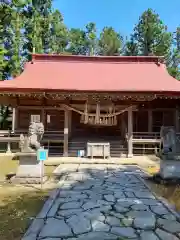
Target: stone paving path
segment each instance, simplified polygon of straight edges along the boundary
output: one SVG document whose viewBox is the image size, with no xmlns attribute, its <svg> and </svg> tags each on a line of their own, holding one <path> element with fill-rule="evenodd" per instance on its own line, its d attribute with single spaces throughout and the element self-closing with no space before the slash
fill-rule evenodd
<svg viewBox="0 0 180 240">
<path fill-rule="evenodd" d="M 180 239 L 180 221 L 175 213 L 151 193 L 140 176 L 141 172 L 136 169 L 128 167 L 125 169 L 120 168 L 120 166 L 96 165 L 77 165 L 64 172 L 63 167 L 59 167 L 59 172 L 62 176 L 60 183 L 61 185 L 51 196 L 45 204 L 42 210 L 36 218 L 24 236 L 23 240 L 76 240 L 110 240 L 131 239 L 135 240 L 139 239 L 144 240 L 176 240 Z"/>
</svg>

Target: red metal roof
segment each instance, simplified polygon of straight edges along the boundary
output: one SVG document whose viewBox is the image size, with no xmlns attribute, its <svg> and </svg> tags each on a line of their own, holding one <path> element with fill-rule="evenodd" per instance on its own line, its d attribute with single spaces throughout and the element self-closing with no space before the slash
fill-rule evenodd
<svg viewBox="0 0 180 240">
<path fill-rule="evenodd" d="M 150 56 L 146 57 L 142 56 L 128 56 L 130 57 L 122 56 L 108 57 L 96 56 L 98 57 L 63 55 L 56 55 L 34 54 L 32 57 L 32 62 L 27 63 L 22 74 L 12 80 L 8 80 L 0 82 L 0 92 L 7 91 L 48 91 L 52 90 L 57 91 L 100 91 L 131 92 L 176 92 L 180 92 L 180 82 L 169 75 L 167 71 L 164 63 L 160 62 L 158 57 Z"/>
</svg>

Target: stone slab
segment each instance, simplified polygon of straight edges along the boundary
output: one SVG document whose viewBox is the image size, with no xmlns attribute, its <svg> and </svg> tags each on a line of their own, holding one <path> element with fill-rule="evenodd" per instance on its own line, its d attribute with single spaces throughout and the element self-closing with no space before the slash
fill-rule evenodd
<svg viewBox="0 0 180 240">
<path fill-rule="evenodd" d="M 42 229 L 39 235 L 39 237 L 43 238 L 48 237 L 52 237 L 56 238 L 61 237 L 69 237 L 73 236 L 72 231 L 71 233 L 71 228 L 66 224 L 64 220 L 57 219 L 53 218 L 48 218 L 50 219 L 47 219 L 46 223 Z"/>
</svg>

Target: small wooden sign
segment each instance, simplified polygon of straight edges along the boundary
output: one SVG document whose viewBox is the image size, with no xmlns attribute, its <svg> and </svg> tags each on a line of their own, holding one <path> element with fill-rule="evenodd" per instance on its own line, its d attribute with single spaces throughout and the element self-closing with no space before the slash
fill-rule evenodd
<svg viewBox="0 0 180 240">
<path fill-rule="evenodd" d="M 64 134 L 68 134 L 68 128 L 64 128 Z"/>
<path fill-rule="evenodd" d="M 47 115 L 47 123 L 50 123 L 51 119 L 51 116 L 49 115 Z"/>
</svg>

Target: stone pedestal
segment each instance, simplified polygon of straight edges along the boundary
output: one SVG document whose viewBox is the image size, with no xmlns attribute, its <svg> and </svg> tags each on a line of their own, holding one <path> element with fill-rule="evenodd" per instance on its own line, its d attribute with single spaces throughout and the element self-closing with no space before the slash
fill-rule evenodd
<svg viewBox="0 0 180 240">
<path fill-rule="evenodd" d="M 160 160 L 160 173 L 159 171 L 160 176 L 164 179 L 180 179 L 180 161 L 178 160 Z"/>
<path fill-rule="evenodd" d="M 27 183 L 33 184 L 37 184 L 41 183 L 41 161 L 40 163 L 37 159 L 37 154 L 35 153 L 20 153 L 22 152 L 16 154 L 16 155 L 19 159 L 19 164 L 16 175 L 12 180 L 13 183 L 24 183 L 29 184 Z M 44 175 L 44 171 L 42 174 L 42 180 L 43 182 L 46 181 L 46 177 Z"/>
</svg>

